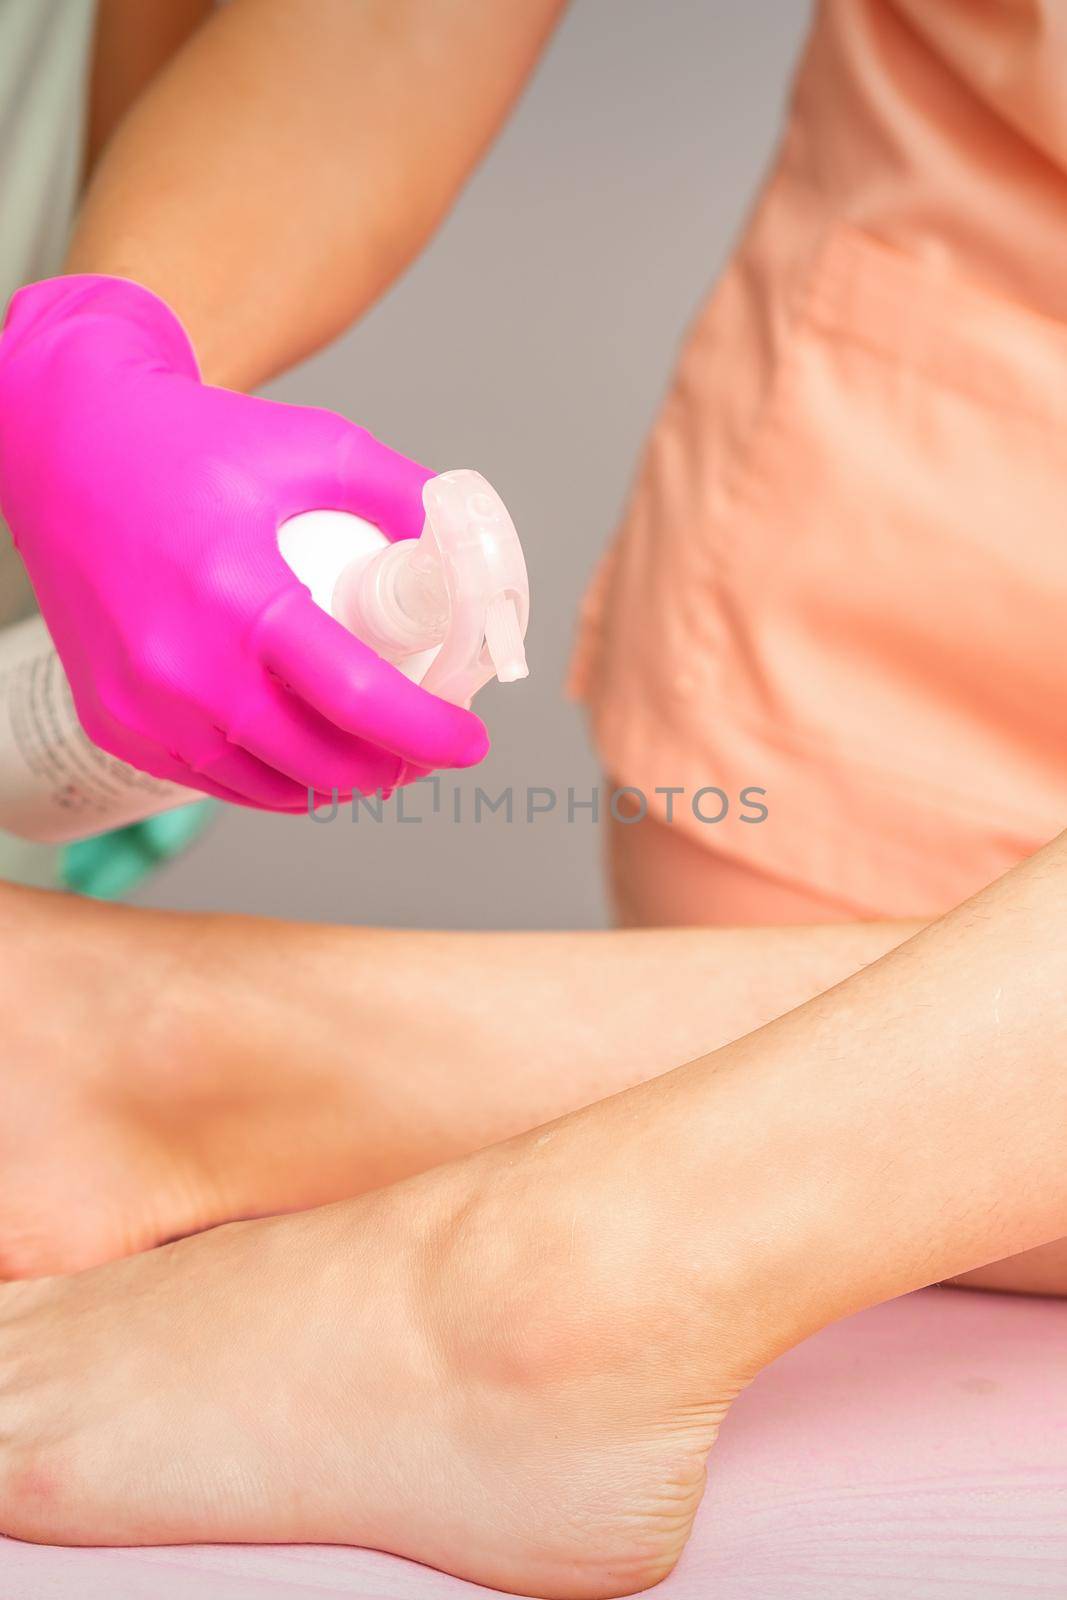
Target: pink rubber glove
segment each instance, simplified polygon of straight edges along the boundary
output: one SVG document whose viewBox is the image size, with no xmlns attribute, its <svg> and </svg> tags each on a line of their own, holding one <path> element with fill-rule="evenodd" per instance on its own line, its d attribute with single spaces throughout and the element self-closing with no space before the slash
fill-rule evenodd
<svg viewBox="0 0 1067 1600">
<path fill-rule="evenodd" d="M 489 745 L 481 720 L 417 687 L 316 606 L 277 551 L 276 528 L 292 514 L 315 508 L 343 509 L 375 522 L 391 539 L 417 536 L 422 526 L 421 488 L 430 474 L 333 412 L 274 403 L 203 385 L 185 330 L 164 303 L 139 285 L 107 277 L 71 276 L 30 285 L 13 296 L 0 340 L 0 502 L 72 687 L 79 718 L 92 741 L 135 767 L 232 801 L 275 810 L 302 810 L 309 790 L 369 793 L 394 787 L 404 769 L 467 766 L 482 759 Z"/>
</svg>

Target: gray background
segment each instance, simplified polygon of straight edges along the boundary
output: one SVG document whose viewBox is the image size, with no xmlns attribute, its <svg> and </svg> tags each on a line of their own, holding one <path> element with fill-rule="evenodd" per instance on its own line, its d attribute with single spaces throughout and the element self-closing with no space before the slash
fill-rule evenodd
<svg viewBox="0 0 1067 1600">
<path fill-rule="evenodd" d="M 522 535 L 531 577 L 530 680 L 514 687 L 488 687 L 477 700 L 495 747 L 476 777 L 443 775 L 444 814 L 434 818 L 424 789 L 410 809 L 422 823 L 338 819 L 329 826 L 232 810 L 200 844 L 137 893 L 142 904 L 251 911 L 311 919 L 412 926 L 501 927 L 597 926 L 607 918 L 599 867 L 600 832 L 583 812 L 568 826 L 564 816 L 454 823 L 449 814 L 457 787 L 469 812 L 477 781 L 492 795 L 511 783 L 520 800 L 529 784 L 588 794 L 600 776 L 578 710 L 563 699 L 563 680 L 582 588 L 616 521 L 643 442 L 669 377 L 680 337 L 730 246 L 772 151 L 809 7 L 793 0 L 575 0 L 516 113 L 437 238 L 392 292 L 348 336 L 271 388 L 280 399 L 335 406 L 398 448 L 439 468 L 476 465 L 503 494 Z"/>
</svg>

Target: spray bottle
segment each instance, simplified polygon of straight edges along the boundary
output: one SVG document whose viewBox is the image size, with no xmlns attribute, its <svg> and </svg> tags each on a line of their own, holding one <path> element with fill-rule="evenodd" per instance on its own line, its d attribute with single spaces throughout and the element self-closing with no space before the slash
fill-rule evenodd
<svg viewBox="0 0 1067 1600">
<path fill-rule="evenodd" d="M 293 517 L 278 530 L 280 553 L 322 608 L 425 689 L 465 708 L 492 676 L 507 683 L 527 676 L 524 642 L 529 612 L 529 589 L 522 549 L 509 514 L 493 488 L 476 472 L 458 469 L 430 479 L 422 492 L 426 519 L 420 539 L 391 543 L 377 527 L 348 513 L 320 509 Z M 67 680 L 42 618 L 35 616 L 0 633 L 0 829 L 30 840 L 59 843 L 116 828 L 201 797 L 198 792 L 144 774 L 94 746 L 80 726 Z"/>
</svg>

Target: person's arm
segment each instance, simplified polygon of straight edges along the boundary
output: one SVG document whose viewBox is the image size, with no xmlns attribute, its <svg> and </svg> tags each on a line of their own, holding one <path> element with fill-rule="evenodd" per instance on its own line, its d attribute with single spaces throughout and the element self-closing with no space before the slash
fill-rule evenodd
<svg viewBox="0 0 1067 1600">
<path fill-rule="evenodd" d="M 562 9 L 565 0 L 271 0 L 232 0 L 203 24 L 152 81 L 118 126 L 99 161 L 71 244 L 68 271 L 126 277 L 153 290 L 177 312 L 191 336 L 205 378 L 230 387 L 250 388 L 311 353 L 356 319 L 413 258 L 444 214 L 513 103 Z"/>
<path fill-rule="evenodd" d="M 91 73 L 87 108 L 84 170 L 86 179 L 91 176 L 110 137 L 133 104 L 177 51 L 214 12 L 215 0 L 155 0 L 147 7 L 142 0 L 96 0 Z"/>
<path fill-rule="evenodd" d="M 389 790 L 421 770 L 476 764 L 489 746 L 478 717 L 421 689 L 318 608 L 280 555 L 277 529 L 296 513 L 318 507 L 355 513 L 395 540 L 421 531 L 427 469 L 386 448 L 345 417 L 308 407 L 283 407 L 236 393 L 307 354 L 350 322 L 411 256 L 447 205 L 519 87 L 561 0 L 529 0 L 505 8 L 490 0 L 234 0 L 200 27 L 152 81 L 110 138 L 91 183 L 64 276 L 23 287 L 10 302 L 0 343 L 0 505 L 30 577 L 89 738 L 136 769 L 236 802 L 279 811 L 302 811 L 311 792 L 344 795 Z"/>
</svg>

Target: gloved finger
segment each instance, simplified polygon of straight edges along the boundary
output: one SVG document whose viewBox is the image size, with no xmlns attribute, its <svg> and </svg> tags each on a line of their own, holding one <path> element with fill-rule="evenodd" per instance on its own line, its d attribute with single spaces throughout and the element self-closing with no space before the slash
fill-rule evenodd
<svg viewBox="0 0 1067 1600">
<path fill-rule="evenodd" d="M 125 742 L 121 758 L 131 763 L 140 771 L 163 782 L 178 784 L 230 804 L 254 804 L 244 794 L 194 768 L 175 754 L 164 756 L 156 744 L 128 727 L 123 732 Z M 90 703 L 79 708 L 79 716 L 87 736 L 100 748 L 116 756 L 118 747 L 111 717 L 98 704 Z"/>
<path fill-rule="evenodd" d="M 220 783 L 216 783 L 191 767 L 185 765 L 179 774 L 168 773 L 168 781 L 178 782 L 191 790 L 232 805 L 253 806 L 254 803 L 245 796 Z"/>
<path fill-rule="evenodd" d="M 219 753 L 190 768 L 197 781 L 203 778 L 237 796 L 239 800 L 261 809 L 276 811 L 297 809 L 306 805 L 306 790 L 286 775 L 265 764 L 247 751 L 228 743 Z"/>
<path fill-rule="evenodd" d="M 419 537 L 424 523 L 423 486 L 434 474 L 428 469 L 388 447 L 364 429 L 351 425 L 342 460 L 341 491 L 345 498 L 339 509 L 351 511 L 375 524 L 392 540 Z"/>
<path fill-rule="evenodd" d="M 413 783 L 421 781 L 431 775 L 430 769 L 408 763 L 402 765 L 395 784 L 396 788 L 405 787 Z"/>
<path fill-rule="evenodd" d="M 397 756 L 343 731 L 275 681 L 264 676 L 262 697 L 255 707 L 243 711 L 239 723 L 230 724 L 229 738 L 269 767 L 287 775 L 306 791 L 310 788 L 327 797 L 336 791 L 340 797 L 350 798 L 353 792 L 366 795 L 395 787 L 403 764 Z"/>
<path fill-rule="evenodd" d="M 164 769 L 150 758 L 143 757 L 138 754 L 137 764 L 139 769 L 166 782 L 177 783 L 184 787 L 228 804 L 254 809 L 265 809 L 264 804 L 245 793 L 216 780 L 188 764 L 172 759 Z M 306 797 L 301 790 L 302 798 L 299 802 L 295 799 L 288 803 L 268 806 L 271 810 L 293 812 L 306 809 Z"/>
<path fill-rule="evenodd" d="M 336 413 L 308 408 L 301 415 L 307 434 L 299 455 L 291 459 L 298 482 L 293 485 L 303 509 L 334 509 L 353 513 L 377 525 L 391 540 L 419 537 L 423 524 L 422 488 L 433 472 L 382 443 L 369 432 Z M 330 461 L 329 481 L 324 480 L 322 462 Z"/>
<path fill-rule="evenodd" d="M 306 589 L 294 582 L 280 594 L 260 621 L 257 642 L 261 662 L 289 689 L 333 724 L 420 767 L 468 767 L 482 760 L 489 747 L 488 734 L 478 716 L 424 691 L 318 607 Z"/>
</svg>

